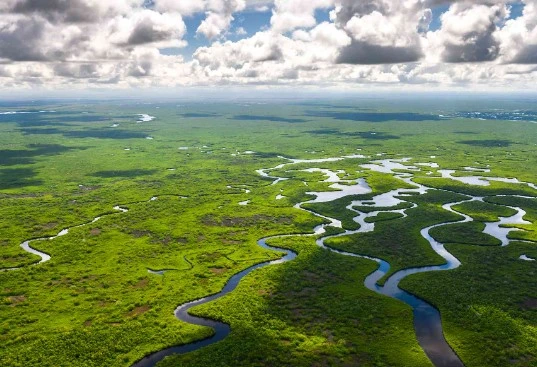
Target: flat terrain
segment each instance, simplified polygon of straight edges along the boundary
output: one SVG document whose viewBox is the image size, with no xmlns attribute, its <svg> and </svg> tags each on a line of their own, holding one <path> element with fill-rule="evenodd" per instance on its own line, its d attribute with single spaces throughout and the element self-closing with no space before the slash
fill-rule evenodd
<svg viewBox="0 0 537 367">
<path fill-rule="evenodd" d="M 218 300 L 193 309 L 190 313 L 228 323 L 232 331 L 225 340 L 191 353 L 166 358 L 160 366 L 236 366 L 238 359 L 242 366 L 432 366 L 416 337 L 410 305 L 367 288 L 363 281 L 379 267 L 375 260 L 338 254 L 331 248 L 384 261 L 390 266 L 376 284 L 381 286 L 402 269 L 447 264 L 430 243 L 436 240 L 461 263 L 448 271 L 429 271 L 406 276 L 398 286 L 440 310 L 445 338 L 466 366 L 537 366 L 537 235 L 537 131 L 535 99 L 426 100 L 373 98 L 357 100 L 318 101 L 156 102 L 117 101 L 77 103 L 62 101 L 0 103 L 0 264 L 0 366 L 129 366 L 152 352 L 209 337 L 213 330 L 178 321 L 174 316 L 176 306 L 219 292 L 233 275 L 256 264 L 280 258 L 283 254 L 258 247 L 259 238 L 287 235 L 269 240 L 269 245 L 297 252 L 296 260 L 260 268 L 243 278 L 236 290 Z M 320 237 L 345 233 L 325 240 L 326 249 L 318 246 Z M 20 247 L 28 240 L 34 254 Z M 420 232 L 429 226 L 430 241 Z M 335 196 L 324 202 L 320 193 Z M 323 224 L 324 233 L 313 234 Z"/>
</svg>

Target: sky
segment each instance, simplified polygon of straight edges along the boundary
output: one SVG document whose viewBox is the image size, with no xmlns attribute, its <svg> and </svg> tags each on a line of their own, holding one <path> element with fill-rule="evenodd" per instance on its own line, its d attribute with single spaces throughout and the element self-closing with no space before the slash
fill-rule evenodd
<svg viewBox="0 0 537 367">
<path fill-rule="evenodd" d="M 44 94 L 75 94 L 88 90 L 132 92 L 143 90 L 170 93 L 209 89 L 213 91 L 242 90 L 354 91 L 393 90 L 537 91 L 537 0 L 181 0 L 0 0 L 0 96 L 37 92 Z"/>
</svg>

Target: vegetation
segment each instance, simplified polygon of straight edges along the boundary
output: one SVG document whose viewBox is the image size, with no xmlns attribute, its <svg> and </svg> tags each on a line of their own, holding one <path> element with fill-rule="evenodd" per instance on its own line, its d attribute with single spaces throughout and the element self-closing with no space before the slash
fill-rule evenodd
<svg viewBox="0 0 537 367">
<path fill-rule="evenodd" d="M 482 232 L 485 228 L 485 224 L 477 222 L 470 222 L 468 223 L 454 224 L 447 226 L 436 227 L 430 230 L 429 234 L 436 240 L 442 243 L 460 243 L 472 245 L 491 246 L 501 246 L 501 241 L 496 238 Z"/>
<path fill-rule="evenodd" d="M 457 211 L 468 215 L 472 217 L 474 221 L 483 222 L 494 222 L 499 220 L 499 217 L 510 217 L 516 214 L 516 210 L 510 208 L 505 206 L 499 205 L 495 205 L 487 202 L 481 201 L 470 201 L 472 202 L 467 202 L 454 206 L 453 209 Z M 510 202 L 512 199 L 510 197 Z"/>
<path fill-rule="evenodd" d="M 381 212 L 376 215 L 376 216 L 365 218 L 365 222 L 373 223 L 383 221 L 387 221 L 395 219 L 398 219 L 403 217 L 403 215 L 399 213 L 387 212 Z"/>
<path fill-rule="evenodd" d="M 449 248 L 464 264 L 456 270 L 431 274 L 420 274 L 404 279 L 402 284 L 403 288 L 419 294 L 429 300 L 440 309 L 443 320 L 444 331 L 447 339 L 468 366 L 504 366 L 509 365 L 534 366 L 537 358 L 537 335 L 535 328 L 537 297 L 535 289 L 535 263 L 519 260 L 520 253 L 537 256 L 535 245 L 514 242 L 506 247 L 484 247 L 461 245 L 450 245 Z"/>
<path fill-rule="evenodd" d="M 241 364 L 251 366 L 373 365 L 404 365 L 430 366 L 413 335 L 407 332 L 412 326 L 410 310 L 399 305 L 395 300 L 374 294 L 361 285 L 363 278 L 377 266 L 369 261 L 352 259 L 334 254 L 316 247 L 312 238 L 299 238 L 271 240 L 272 245 L 291 248 L 300 254 L 297 259 L 285 266 L 265 268 L 244 279 L 239 288 L 219 301 L 199 307 L 194 310 L 196 315 L 214 317 L 231 324 L 233 328 L 231 335 L 222 342 L 191 354 L 169 358 L 162 366 L 205 366 L 215 364 L 230 366 L 235 364 L 240 355 Z"/>
<path fill-rule="evenodd" d="M 463 266 L 453 271 L 418 274 L 404 279 L 401 286 L 440 308 L 446 338 L 468 366 L 534 366 L 537 362 L 535 262 L 519 260 L 521 254 L 537 258 L 535 243 L 514 242 L 501 248 L 497 240 L 482 233 L 484 223 L 515 214 L 508 206 L 522 208 L 531 224 L 516 225 L 525 231 L 510 232 L 510 238 L 537 242 L 537 198 L 537 190 L 525 184 L 491 182 L 490 186 L 475 186 L 440 177 L 438 169 L 458 169 L 456 175 L 511 177 L 537 184 L 536 123 L 432 118 L 445 109 L 464 110 L 467 102 L 452 102 L 446 106 L 420 102 L 369 100 L 301 104 L 297 102 L 239 105 L 228 103 L 140 103 L 120 101 L 82 103 L 56 102 L 11 106 L 4 102 L 0 110 L 33 112 L 25 114 L 0 114 L 0 268 L 22 268 L 0 272 L 0 366 L 129 366 L 152 351 L 209 337 L 213 331 L 178 321 L 172 311 L 180 304 L 218 292 L 232 275 L 253 265 L 282 255 L 256 246 L 260 238 L 283 234 L 312 234 L 314 227 L 328 221 L 293 206 L 314 198 L 310 192 L 332 190 L 323 173 L 303 171 L 310 168 L 330 169 L 344 180 L 366 179 L 373 192 L 344 198 L 331 202 L 302 205 L 315 213 L 340 220 L 345 230 L 360 229 L 347 205 L 398 189 L 417 188 L 391 173 L 375 172 L 361 166 L 376 160 L 412 157 L 406 164 L 417 168 L 403 171 L 413 175 L 413 181 L 432 188 L 425 193 L 397 197 L 405 201 L 394 207 L 353 206 L 363 213 L 405 209 L 407 216 L 385 212 L 369 219 L 375 231 L 330 239 L 326 244 L 334 248 L 383 259 L 391 264 L 389 275 L 403 268 L 444 263 L 419 232 L 427 226 L 461 220 L 461 216 L 442 209 L 443 204 L 470 199 L 468 195 L 484 196 L 484 202 L 473 201 L 453 207 L 476 221 L 437 227 L 430 232 L 461 260 Z M 363 286 L 364 278 L 378 267 L 374 261 L 342 256 L 317 247 L 314 236 L 294 236 L 269 240 L 271 245 L 289 248 L 299 253 L 294 261 L 259 269 L 244 278 L 236 290 L 218 301 L 192 309 L 192 313 L 228 322 L 233 330 L 227 339 L 195 352 L 165 359 L 160 366 L 235 366 L 239 359 L 244 366 L 431 366 L 415 337 L 410 308 L 401 302 L 373 293 Z M 31 241 L 31 246 L 52 256 L 50 261 L 34 266 L 40 259 L 19 247 L 26 240 L 53 237 L 68 227 L 69 232 L 52 240 Z M 501 101 L 505 109 L 530 109 L 533 101 Z M 288 179 L 277 183 L 255 172 L 286 163 L 268 174 Z M 463 171 L 466 167 L 491 167 L 490 174 Z M 156 116 L 154 121 L 137 122 L 139 112 Z M 473 103 L 472 108 L 493 109 L 498 103 Z M 287 158 L 316 159 L 316 163 L 293 163 Z M 327 234 L 342 233 L 341 229 L 326 227 Z M 321 157 L 353 157 L 321 162 Z M 164 270 L 163 276 L 147 270 Z M 366 107 L 370 112 L 356 113 Z"/>
<path fill-rule="evenodd" d="M 330 239 L 326 241 L 327 246 L 346 251 L 383 259 L 391 264 L 388 276 L 399 270 L 406 268 L 444 263 L 444 259 L 435 253 L 426 239 L 422 237 L 420 233 L 421 229 L 435 224 L 460 220 L 460 216 L 456 215 L 441 208 L 442 204 L 463 200 L 464 196 L 448 192 L 432 190 L 427 194 L 405 198 L 419 205 L 415 208 L 406 210 L 408 217 L 395 220 L 376 222 L 374 231 Z"/>
</svg>

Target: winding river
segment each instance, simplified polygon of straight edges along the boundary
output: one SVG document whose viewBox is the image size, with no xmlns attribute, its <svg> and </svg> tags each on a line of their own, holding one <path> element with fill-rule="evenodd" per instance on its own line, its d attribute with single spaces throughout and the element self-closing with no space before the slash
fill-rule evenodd
<svg viewBox="0 0 537 367">
<path fill-rule="evenodd" d="M 116 205 L 113 209 L 118 212 L 114 213 L 107 213 L 96 217 L 92 220 L 83 224 L 77 225 L 67 228 L 62 229 L 59 233 L 53 236 L 47 237 L 38 238 L 27 240 L 20 244 L 20 247 L 27 252 L 40 257 L 40 261 L 39 261 L 30 265 L 37 265 L 51 260 L 51 256 L 44 252 L 38 250 L 30 246 L 31 242 L 45 241 L 49 241 L 68 234 L 71 229 L 79 228 L 95 223 L 104 217 L 112 215 L 119 213 L 123 213 L 128 211 L 127 209 Z M 23 266 L 19 267 L 14 267 L 10 268 L 0 269 L 0 271 L 10 271 L 19 270 L 25 267 Z"/>
<path fill-rule="evenodd" d="M 433 250 L 447 262 L 443 265 L 411 268 L 399 271 L 390 276 L 382 287 L 377 282 L 390 271 L 390 264 L 385 260 L 334 249 L 326 245 L 325 241 L 334 238 L 374 231 L 374 223 L 369 223 L 364 220 L 369 217 L 374 217 L 381 213 L 397 213 L 405 217 L 408 209 L 390 210 L 381 210 L 368 213 L 362 213 L 352 207 L 357 206 L 393 207 L 403 201 L 395 196 L 403 197 L 412 193 L 424 193 L 431 188 L 413 183 L 405 174 L 395 174 L 405 182 L 415 185 L 416 189 L 400 189 L 379 195 L 367 201 L 354 201 L 346 208 L 358 214 L 353 220 L 361 226 L 358 230 L 347 230 L 343 233 L 330 236 L 321 237 L 316 240 L 318 246 L 341 255 L 368 259 L 378 263 L 379 267 L 365 279 L 364 284 L 367 288 L 375 292 L 401 301 L 409 305 L 413 310 L 415 331 L 419 343 L 433 364 L 438 367 L 459 367 L 464 365 L 460 359 L 446 341 L 443 332 L 440 314 L 437 309 L 425 301 L 399 288 L 400 281 L 407 276 L 418 273 L 454 269 L 461 265 L 460 261 L 445 249 L 443 244 L 439 243 L 430 236 L 429 231 L 434 228 L 447 225 L 472 221 L 471 217 L 455 211 L 451 207 L 467 202 L 482 199 L 475 198 L 443 205 L 443 209 L 460 215 L 464 218 L 457 222 L 441 223 L 422 229 L 420 233 L 430 244 Z M 297 207 L 321 218 L 327 218 L 315 212 L 302 208 L 300 203 Z M 319 197 L 306 203 L 322 202 Z M 414 202 L 409 210 L 418 207 Z M 378 169 L 387 173 L 385 169 Z"/>
<path fill-rule="evenodd" d="M 379 286 L 376 282 L 388 273 L 390 266 L 386 261 L 367 256 L 336 250 L 325 245 L 325 241 L 331 238 L 372 231 L 375 223 L 366 223 L 365 218 L 375 216 L 381 212 L 391 212 L 398 213 L 405 217 L 408 209 L 390 210 L 381 210 L 366 214 L 353 209 L 353 205 L 369 205 L 356 200 L 347 207 L 358 214 L 354 219 L 361 227 L 355 231 L 346 231 L 340 234 L 322 237 L 328 226 L 342 228 L 341 221 L 311 211 L 302 207 L 306 203 L 329 202 L 347 196 L 371 193 L 371 189 L 362 178 L 353 182 L 345 181 L 343 186 L 334 172 L 313 168 L 305 172 L 321 172 L 328 177 L 325 182 L 331 182 L 330 188 L 338 191 L 320 192 L 309 192 L 315 199 L 295 204 L 295 208 L 306 211 L 328 222 L 314 228 L 314 233 L 305 236 L 318 236 L 316 242 L 318 246 L 341 255 L 368 259 L 379 263 L 379 268 L 365 279 L 364 285 L 373 291 L 403 301 L 413 308 L 414 316 L 414 324 L 418 341 L 435 366 L 457 367 L 464 365 L 443 337 L 440 314 L 438 310 L 423 300 L 399 288 L 398 284 L 406 276 L 420 272 L 452 269 L 459 266 L 460 262 L 446 250 L 443 245 L 435 241 L 429 234 L 429 229 L 453 223 L 443 223 L 423 229 L 421 233 L 430 243 L 433 249 L 447 261 L 446 265 L 408 269 L 397 272 L 388 279 L 384 286 Z M 154 353 L 135 363 L 132 367 L 148 367 L 153 366 L 167 356 L 191 352 L 224 339 L 231 332 L 230 325 L 218 321 L 192 316 L 187 312 L 193 307 L 213 301 L 229 293 L 235 289 L 242 278 L 256 269 L 293 260 L 298 255 L 292 251 L 269 246 L 266 242 L 271 238 L 293 237 L 288 235 L 260 239 L 257 244 L 263 248 L 285 253 L 280 260 L 266 262 L 255 265 L 236 274 L 229 280 L 221 291 L 213 295 L 178 306 L 174 314 L 179 320 L 196 325 L 211 327 L 215 331 L 211 337 L 196 342 L 168 348 Z M 375 197 L 367 202 L 380 207 L 390 207 L 404 201 L 395 197 L 415 193 L 424 194 L 429 188 L 413 183 L 407 174 L 395 174 L 405 182 L 413 184 L 417 188 L 395 190 Z M 269 175 L 271 168 L 256 171 L 262 176 L 273 179 L 272 186 L 286 179 Z M 402 167 L 400 163 L 384 160 L 383 171 Z M 444 209 L 455 212 L 451 207 L 467 201 L 445 204 Z M 464 217 L 459 223 L 473 220 L 468 216 L 460 214 Z M 321 163 L 325 161 L 335 161 L 335 158 L 326 160 L 316 160 L 311 163 Z M 309 161 L 294 160 L 288 164 L 305 163 Z M 283 169 L 287 164 L 281 164 L 273 169 Z M 466 201 L 476 200 L 479 198 L 471 198 Z M 416 208 L 416 204 L 412 203 L 411 208 Z"/>
<path fill-rule="evenodd" d="M 257 244 L 261 247 L 265 249 L 284 253 L 284 256 L 277 260 L 269 261 L 254 265 L 232 276 L 228 281 L 220 292 L 200 299 L 183 304 L 177 307 L 174 313 L 177 319 L 192 324 L 200 326 L 210 327 L 214 330 L 214 334 L 210 337 L 202 340 L 187 344 L 172 347 L 161 350 L 145 357 L 134 364 L 133 367 L 148 367 L 153 366 L 167 356 L 178 354 L 182 354 L 197 350 L 208 345 L 218 342 L 228 336 L 231 330 L 229 325 L 219 321 L 193 316 L 187 312 L 192 308 L 213 301 L 233 291 L 238 285 L 241 279 L 256 269 L 276 264 L 280 264 L 295 259 L 297 254 L 292 251 L 267 245 L 267 241 L 272 238 L 290 237 L 288 236 L 275 236 L 265 238 L 258 240 Z"/>
<path fill-rule="evenodd" d="M 37 238 L 27 240 L 20 244 L 20 247 L 25 251 L 41 258 L 40 261 L 29 265 L 33 266 L 47 262 L 51 260 L 51 256 L 44 252 L 38 250 L 31 246 L 30 245 L 31 242 L 48 241 L 53 240 L 59 237 L 67 235 L 72 229 L 84 227 L 97 222 L 101 219 L 108 216 L 115 215 L 128 212 L 127 206 L 132 205 L 155 201 L 159 197 L 153 196 L 147 201 L 134 202 L 122 205 L 117 205 L 113 207 L 114 212 L 104 213 L 87 222 L 63 229 L 57 234 L 53 236 Z M 7 271 L 13 271 L 25 268 L 25 266 L 19 266 L 21 267 L 16 267 L 0 269 L 0 272 Z M 187 198 L 182 196 L 178 197 L 182 199 Z M 166 196 L 172 196 L 171 194 Z"/>
<path fill-rule="evenodd" d="M 433 239 L 428 232 L 433 228 L 458 223 L 468 222 L 473 219 L 461 213 L 464 218 L 457 222 L 443 223 L 428 227 L 421 230 L 421 235 L 429 241 L 433 250 L 445 259 L 446 263 L 442 265 L 411 268 L 398 271 L 389 277 L 383 286 L 378 285 L 378 281 L 390 271 L 390 264 L 384 260 L 334 249 L 324 243 L 331 238 L 346 236 L 370 231 L 372 222 L 355 231 L 348 230 L 341 234 L 319 238 L 316 243 L 321 247 L 342 255 L 372 260 L 378 263 L 379 267 L 365 279 L 364 284 L 367 288 L 375 292 L 404 302 L 413 309 L 415 331 L 419 343 L 433 364 L 438 367 L 451 367 L 464 366 L 461 360 L 445 340 L 443 333 L 440 314 L 438 310 L 427 302 L 400 288 L 399 284 L 402 279 L 410 275 L 418 273 L 454 269 L 461 265 L 460 261 L 447 251 L 442 244 Z M 455 212 L 451 207 L 475 199 L 471 199 L 444 205 L 444 209 Z M 375 216 L 378 212 L 362 214 L 355 218 L 355 222 L 362 222 L 365 216 Z M 382 212 L 400 212 L 400 210 L 388 211 Z"/>
<path fill-rule="evenodd" d="M 467 196 L 466 200 L 444 204 L 442 208 L 461 217 L 459 221 L 441 223 L 424 228 L 420 232 L 421 236 L 428 241 L 432 249 L 446 261 L 441 265 L 409 268 L 397 271 L 387 278 L 383 286 L 377 284 L 390 270 L 390 264 L 382 259 L 338 250 L 325 244 L 328 239 L 374 231 L 375 224 L 366 221 L 367 218 L 374 217 L 381 213 L 396 213 L 406 218 L 406 211 L 418 206 L 405 198 L 417 194 L 422 194 L 434 189 L 412 182 L 413 175 L 407 172 L 419 170 L 416 166 L 404 165 L 410 158 L 397 159 L 389 159 L 375 161 L 361 167 L 385 173 L 390 173 L 415 188 L 399 189 L 378 195 L 368 200 L 351 202 L 346 208 L 358 214 L 352 219 L 361 226 L 356 230 L 347 230 L 335 235 L 323 236 L 328 226 L 342 228 L 341 221 L 320 214 L 302 207 L 306 204 L 330 202 L 343 197 L 371 193 L 372 191 L 365 180 L 340 180 L 338 175 L 343 171 L 334 172 L 325 169 L 313 168 L 302 171 L 311 172 L 320 172 L 329 177 L 323 182 L 330 182 L 332 191 L 322 192 L 309 192 L 315 199 L 298 203 L 294 207 L 323 219 L 326 223 L 315 227 L 312 234 L 282 235 L 263 238 L 256 243 L 263 249 L 279 252 L 283 255 L 280 259 L 256 264 L 232 276 L 220 292 L 178 306 L 174 313 L 177 319 L 191 324 L 213 328 L 214 332 L 209 338 L 190 343 L 163 349 L 147 356 L 135 363 L 132 367 L 146 367 L 153 366 L 167 356 L 191 352 L 222 340 L 231 332 L 230 326 L 222 322 L 190 315 L 189 309 L 215 300 L 233 291 L 238 285 L 241 279 L 255 270 L 266 266 L 285 263 L 296 258 L 297 254 L 290 250 L 271 246 L 266 243 L 269 239 L 302 236 L 316 236 L 316 242 L 319 247 L 344 256 L 367 259 L 378 263 L 379 267 L 364 280 L 364 286 L 375 292 L 402 301 L 412 308 L 414 316 L 414 326 L 417 340 L 435 367 L 463 367 L 463 363 L 447 342 L 443 333 L 440 312 L 424 300 L 400 288 L 399 283 L 408 276 L 419 273 L 451 270 L 460 266 L 461 262 L 447 250 L 443 244 L 435 240 L 430 234 L 431 229 L 452 224 L 471 222 L 472 218 L 453 209 L 457 205 L 474 201 L 483 201 L 482 197 Z M 523 218 L 526 213 L 521 208 L 509 207 L 517 212 L 513 217 L 501 218 L 498 222 L 488 223 L 484 232 L 500 240 L 503 246 L 508 245 L 510 241 L 507 237 L 510 231 L 521 230 L 516 228 L 507 228 L 503 225 L 528 224 Z M 51 240 L 67 234 L 69 230 L 97 222 L 101 217 L 129 211 L 123 206 L 114 206 L 115 213 L 103 214 L 89 222 L 63 230 L 55 236 L 24 241 L 21 246 L 25 251 L 40 256 L 41 260 L 36 265 L 50 260 L 50 255 L 31 247 L 29 242 Z M 270 171 L 282 169 L 286 166 L 301 163 L 312 163 L 333 162 L 348 158 L 363 158 L 363 156 L 346 156 L 348 157 L 309 160 L 290 160 L 271 169 L 263 169 L 256 171 L 263 177 L 273 179 L 272 186 L 288 179 L 283 177 L 271 176 Z M 364 213 L 354 208 L 361 206 L 375 207 L 376 211 Z M 388 209 L 404 202 L 411 204 L 408 209 Z M 533 261 L 534 259 L 521 255 L 520 260 Z M 153 274 L 163 274 L 164 270 L 157 271 L 149 270 Z M 406 173 L 394 172 L 393 169 L 407 170 Z M 148 201 L 154 201 L 158 197 L 153 197 Z M 5 270 L 16 270 L 21 268 L 2 269 Z"/>
</svg>

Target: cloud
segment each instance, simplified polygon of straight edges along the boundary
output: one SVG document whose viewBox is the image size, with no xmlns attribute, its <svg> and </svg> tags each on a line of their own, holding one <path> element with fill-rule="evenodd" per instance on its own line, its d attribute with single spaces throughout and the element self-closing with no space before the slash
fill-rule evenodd
<svg viewBox="0 0 537 367">
<path fill-rule="evenodd" d="M 432 52 L 440 53 L 441 60 L 449 63 L 494 61 L 500 53 L 500 42 L 496 35 L 498 29 L 497 25 L 507 17 L 509 13 L 507 6 L 502 3 L 494 5 L 492 1 L 474 2 L 459 1 L 461 2 L 453 2 L 448 11 L 441 16 L 442 27 L 437 31 L 429 34 L 430 43 L 434 50 Z"/>
<path fill-rule="evenodd" d="M 198 64 L 207 69 L 216 70 L 224 68 L 227 69 L 239 69 L 248 68 L 250 64 L 255 63 L 282 60 L 283 54 L 279 44 L 283 37 L 267 31 L 256 33 L 253 37 L 234 42 L 229 41 L 222 43 L 217 42 L 209 47 L 200 47 L 194 54 L 194 58 Z"/>
<path fill-rule="evenodd" d="M 16 85 L 20 87 L 35 85 L 61 85 L 67 87 L 82 83 L 122 85 L 129 84 L 152 84 L 169 75 L 169 69 L 182 70 L 183 59 L 179 56 L 167 57 L 160 54 L 159 47 L 183 47 L 186 43 L 183 39 L 186 32 L 186 27 L 179 12 L 161 12 L 143 7 L 141 1 L 133 0 L 104 1 L 100 0 L 52 0 L 47 2 L 30 0 L 5 0 L 0 6 L 0 62 L 4 63 L 0 77 L 4 86 Z"/>
<path fill-rule="evenodd" d="M 253 8 L 256 12 L 262 12 L 260 13 L 268 12 L 270 9 L 270 7 L 266 5 L 260 5 Z"/>
<path fill-rule="evenodd" d="M 91 22 L 96 14 L 100 13 L 100 9 L 96 3 L 91 3 L 80 0 L 53 0 L 49 1 L 29 0 L 20 0 L 13 3 L 12 13 L 29 14 L 38 13 L 51 21 L 60 22 Z"/>
<path fill-rule="evenodd" d="M 506 21 L 505 25 L 498 33 L 498 37 L 501 41 L 502 48 L 501 53 L 503 63 L 537 64 L 537 0 L 526 0 L 522 16 L 518 18 Z"/>
<path fill-rule="evenodd" d="M 518 53 L 512 61 L 513 63 L 528 64 L 537 64 L 537 44 L 530 44 L 532 45 L 527 45 L 518 52 Z"/>
<path fill-rule="evenodd" d="M 160 12 L 176 12 L 184 16 L 189 16 L 198 12 L 203 12 L 206 8 L 206 1 L 204 0 L 153 0 L 155 9 Z"/>
<path fill-rule="evenodd" d="M 237 29 L 236 27 L 234 34 L 238 36 L 244 36 L 248 34 L 246 30 L 242 27 L 238 27 Z"/>
<path fill-rule="evenodd" d="M 7 0 L 2 9 L 4 13 L 0 19 L 0 57 L 3 62 L 27 62 L 32 61 L 55 62 L 98 62 L 109 60 L 119 61 L 129 59 L 137 46 L 166 47 L 183 47 L 185 43 L 182 39 L 186 31 L 186 27 L 179 13 L 160 13 L 156 11 L 134 6 L 136 2 L 128 0 L 109 2 L 115 5 L 107 5 L 107 1 L 93 0 L 76 0 L 72 1 L 54 0 L 46 3 L 51 6 L 45 7 L 42 1 L 24 0 Z M 86 11 L 87 19 L 77 16 Z"/>
<path fill-rule="evenodd" d="M 280 33 L 291 31 L 297 28 L 309 28 L 316 25 L 315 12 L 317 9 L 328 8 L 334 5 L 334 0 L 276 0 L 271 21 L 271 25 L 273 30 Z"/>
<path fill-rule="evenodd" d="M 46 19 L 53 23 L 93 23 L 98 20 L 105 18 L 127 13 L 140 2 L 133 0 L 116 0 L 112 1 L 96 0 L 3 0 L 4 4 L 0 6 L 0 11 L 15 14 L 23 14 L 29 16 L 35 16 L 37 15 Z"/>
<path fill-rule="evenodd" d="M 389 46 L 376 45 L 361 41 L 353 41 L 349 46 L 342 49 L 336 60 L 337 63 L 344 64 L 383 64 L 406 63 L 414 62 L 420 59 L 423 54 L 418 48 Z"/>
<path fill-rule="evenodd" d="M 159 58 L 159 54 L 154 51 L 156 50 L 143 50 L 134 54 L 132 59 L 127 67 L 128 68 L 127 75 L 135 77 L 149 77 L 151 74 L 155 60 Z"/>
<path fill-rule="evenodd" d="M 154 0 L 154 5 L 155 9 L 161 12 L 175 12 L 185 16 L 189 16 L 196 13 L 205 12 L 206 16 L 199 26 L 196 32 L 203 35 L 207 38 L 212 40 L 222 35 L 229 30 L 230 26 L 234 19 L 233 14 L 241 11 L 246 8 L 246 0 Z M 249 5 L 260 6 L 266 5 L 266 1 L 253 1 Z"/>
<path fill-rule="evenodd" d="M 206 17 L 198 27 L 197 32 L 202 34 L 209 39 L 213 39 L 221 35 L 223 32 L 228 30 L 231 24 L 234 19 L 233 14 L 236 12 L 244 10 L 246 6 L 245 0 L 209 0 L 207 4 L 207 10 Z"/>
<path fill-rule="evenodd" d="M 343 49 L 337 59 L 337 63 L 358 64 L 397 63 L 418 61 L 422 56 L 422 38 L 419 32 L 421 28 L 428 26 L 427 22 L 430 18 L 430 10 L 425 8 L 420 0 L 393 1 L 389 0 L 366 0 L 357 2 L 350 0 L 338 0 L 331 16 L 337 26 L 346 31 L 353 41 L 350 45 Z"/>
<path fill-rule="evenodd" d="M 186 27 L 180 15 L 176 13 L 171 13 L 163 14 L 148 10 L 143 10 L 136 13 L 128 19 L 131 28 L 129 37 L 126 42 L 129 45 L 140 45 L 153 43 L 160 44 L 160 47 L 179 47 L 183 45 L 180 41 L 186 32 Z"/>
<path fill-rule="evenodd" d="M 534 88 L 537 78 L 537 0 L 521 0 L 525 5 L 522 16 L 509 18 L 510 0 L 245 0 L 70 0 L 1 0 L 0 5 L 0 82 L 5 90 L 11 88 L 28 88 L 41 85 L 51 88 L 84 88 L 90 86 L 109 88 L 130 88 L 214 85 L 279 85 L 356 88 L 366 85 L 472 87 L 476 86 Z M 260 17 L 254 11 L 259 8 L 272 10 L 270 26 L 248 34 L 234 19 L 239 12 L 241 19 Z M 187 32 L 199 35 L 197 42 L 207 42 L 189 57 L 161 54 L 160 49 L 185 47 Z M 428 30 L 435 13 L 430 9 L 447 4 L 448 10 L 434 22 L 440 24 L 439 30 Z M 194 15 L 203 18 L 199 27 L 187 30 L 183 18 Z M 318 22 L 316 15 L 320 9 L 330 13 L 330 19 Z"/>
<path fill-rule="evenodd" d="M 63 63 L 59 63 L 53 66 L 55 75 L 69 78 L 86 79 L 91 78 L 95 78 L 99 76 L 98 70 L 98 66 L 95 64 L 79 64 Z"/>
<path fill-rule="evenodd" d="M 41 19 L 35 20 L 18 17 L 7 16 L 0 19 L 0 60 L 7 61 L 47 61 L 47 56 L 42 52 L 40 44 L 43 40 L 47 26 L 47 22 Z"/>
</svg>

